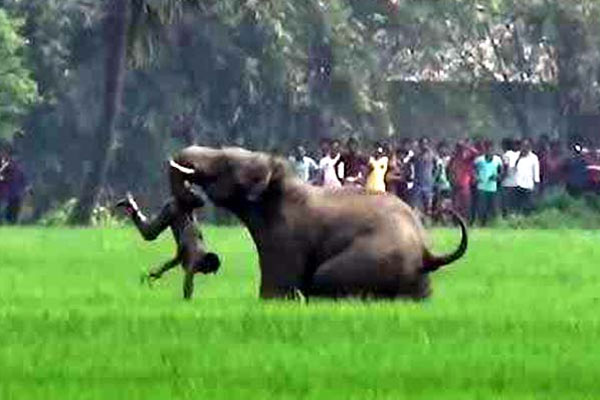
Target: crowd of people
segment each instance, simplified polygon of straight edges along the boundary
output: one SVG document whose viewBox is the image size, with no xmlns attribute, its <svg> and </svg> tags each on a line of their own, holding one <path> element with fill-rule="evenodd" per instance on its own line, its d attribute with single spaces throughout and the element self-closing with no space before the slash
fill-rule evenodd
<svg viewBox="0 0 600 400">
<path fill-rule="evenodd" d="M 372 192 L 390 192 L 424 214 L 436 219 L 443 207 L 453 207 L 468 221 L 485 225 L 498 215 L 527 214 L 534 210 L 536 196 L 554 186 L 564 186 L 570 195 L 577 197 L 588 191 L 600 192 L 600 150 L 590 150 L 575 141 L 568 146 L 543 136 L 536 140 L 503 139 L 499 144 L 487 139 L 464 139 L 453 142 L 446 140 L 433 141 L 426 137 L 417 140 L 405 138 L 392 144 L 379 142 L 369 148 L 361 145 L 357 139 L 351 138 L 343 143 L 336 139 L 322 139 L 314 157 L 310 157 L 303 145 L 295 148 L 289 158 L 292 166 L 301 179 L 312 184 L 335 188 L 346 186 L 361 186 Z M 0 143 L 0 223 L 16 224 L 28 186 L 24 171 L 13 148 L 5 143 Z"/>
<path fill-rule="evenodd" d="M 446 140 L 433 141 L 426 137 L 416 140 L 405 138 L 393 144 L 378 142 L 368 151 L 361 147 L 355 138 L 351 138 L 344 143 L 336 139 L 323 139 L 320 143 L 318 157 L 311 158 L 303 146 L 297 146 L 288 159 L 299 178 L 313 184 L 333 188 L 348 186 L 360 186 L 371 192 L 388 192 L 394 194 L 425 215 L 435 218 L 441 215 L 440 210 L 445 207 L 452 207 L 472 223 L 487 224 L 499 215 L 528 214 L 534 209 L 536 195 L 553 186 L 564 186 L 572 196 L 578 196 L 600 184 L 600 151 L 592 151 L 575 142 L 567 150 L 563 143 L 542 136 L 539 140 L 523 139 L 503 139 L 498 148 L 496 143 L 488 139 L 475 140 L 465 139 L 452 143 Z"/>
</svg>

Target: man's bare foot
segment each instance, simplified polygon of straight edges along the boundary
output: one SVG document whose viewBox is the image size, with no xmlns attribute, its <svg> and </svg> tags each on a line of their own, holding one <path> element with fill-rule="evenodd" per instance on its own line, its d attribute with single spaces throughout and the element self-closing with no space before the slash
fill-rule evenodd
<svg viewBox="0 0 600 400">
<path fill-rule="evenodd" d="M 139 211 L 139 207 L 136 202 L 131 193 L 127 191 L 126 198 L 122 199 L 115 203 L 115 208 L 119 208 L 121 207 L 125 208 L 126 212 L 129 214 L 131 214 Z"/>
</svg>

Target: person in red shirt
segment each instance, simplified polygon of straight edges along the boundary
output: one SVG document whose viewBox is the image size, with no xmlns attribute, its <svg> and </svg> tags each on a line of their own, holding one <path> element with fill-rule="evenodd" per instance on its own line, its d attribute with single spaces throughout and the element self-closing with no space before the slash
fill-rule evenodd
<svg viewBox="0 0 600 400">
<path fill-rule="evenodd" d="M 551 148 L 551 144 L 549 139 L 547 135 L 542 135 L 539 139 L 536 145 L 535 154 L 538 156 L 540 165 L 540 193 L 543 193 L 546 188 L 548 187 L 550 171 L 548 170 L 552 167 L 550 166 Z"/>
<path fill-rule="evenodd" d="M 28 190 L 27 179 L 23 168 L 16 155 L 15 149 L 11 146 L 4 143 L 0 143 L 0 226 L 4 220 L 11 225 L 17 223 L 23 202 Z"/>
<path fill-rule="evenodd" d="M 344 166 L 344 171 L 343 184 L 349 186 L 362 186 L 365 184 L 368 160 L 358 149 L 359 145 L 358 140 L 352 137 L 348 140 L 346 152 L 342 156 L 340 161 Z"/>
<path fill-rule="evenodd" d="M 550 144 L 550 148 L 549 152 L 544 159 L 542 181 L 545 187 L 547 188 L 559 185 L 564 181 L 563 171 L 563 167 L 565 160 L 562 143 L 559 141 L 552 141 Z"/>
<path fill-rule="evenodd" d="M 475 158 L 478 156 L 478 151 L 473 147 L 469 146 L 466 142 L 462 141 L 457 144 L 455 152 L 448 166 L 450 178 L 452 185 L 452 199 L 453 205 L 456 210 L 463 218 L 467 219 L 470 217 L 472 202 L 472 197 L 471 188 L 474 181 L 474 171 L 473 167 Z"/>
</svg>

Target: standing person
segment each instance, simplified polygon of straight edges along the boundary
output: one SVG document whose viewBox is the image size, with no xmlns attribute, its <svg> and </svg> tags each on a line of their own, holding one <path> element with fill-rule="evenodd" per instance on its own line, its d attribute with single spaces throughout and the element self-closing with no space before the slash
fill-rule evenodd
<svg viewBox="0 0 600 400">
<path fill-rule="evenodd" d="M 451 186 L 448 174 L 448 168 L 451 158 L 451 154 L 449 146 L 445 141 L 441 141 L 438 145 L 438 153 L 436 160 L 434 174 L 435 195 L 434 200 L 434 207 L 436 215 L 442 208 L 446 207 L 445 203 L 449 201 L 451 197 Z"/>
<path fill-rule="evenodd" d="M 391 155 L 389 165 L 388 172 L 386 176 L 386 182 L 388 191 L 392 192 L 407 204 L 411 204 L 411 192 L 414 173 L 413 163 L 411 162 L 412 154 L 408 148 L 401 144 Z"/>
<path fill-rule="evenodd" d="M 414 161 L 415 178 L 414 181 L 414 206 L 426 215 L 432 215 L 434 184 L 434 176 L 435 156 L 429 145 L 429 139 L 424 137 L 419 142 L 419 151 Z"/>
<path fill-rule="evenodd" d="M 557 140 L 553 140 L 550 144 L 550 151 L 546 161 L 546 178 L 545 186 L 548 188 L 558 186 L 564 181 L 563 167 L 565 162 L 564 157 L 563 151 L 563 147 L 561 142 Z M 540 180 L 544 181 L 543 176 Z"/>
<path fill-rule="evenodd" d="M 290 156 L 289 160 L 291 164 L 294 171 L 299 178 L 305 182 L 309 182 L 312 181 L 319 169 L 319 167 L 315 161 L 311 158 L 307 156 L 307 152 L 303 146 L 297 146 L 295 150 L 293 155 Z"/>
<path fill-rule="evenodd" d="M 528 214 L 533 210 L 533 197 L 535 192 L 536 186 L 540 184 L 540 166 L 538 157 L 532 150 L 532 142 L 528 139 L 523 140 L 520 153 L 515 165 L 515 175 L 517 187 L 516 192 L 516 205 L 520 212 Z"/>
<path fill-rule="evenodd" d="M 540 164 L 540 184 L 539 186 L 540 192 L 542 195 L 548 185 L 549 177 L 549 161 L 551 154 L 551 143 L 548 135 L 543 134 L 545 135 L 541 135 L 536 145 L 535 153 L 538 157 Z"/>
<path fill-rule="evenodd" d="M 11 225 L 17 223 L 26 192 L 27 184 L 27 180 L 23 169 L 17 158 L 14 150 L 10 145 L 6 144 L 0 148 L 0 224 L 4 221 Z M 2 213 L 3 202 L 5 205 L 5 209 Z"/>
<path fill-rule="evenodd" d="M 389 160 L 388 171 L 385 178 L 387 191 L 395 194 L 395 195 L 408 204 L 408 196 L 407 181 L 408 179 L 406 166 L 403 161 L 403 149 L 397 148 L 391 155 Z"/>
<path fill-rule="evenodd" d="M 400 197 L 408 204 L 412 206 L 414 186 L 414 178 L 415 174 L 414 167 L 414 163 L 415 151 L 413 150 L 412 141 L 409 139 L 404 139 L 401 143 L 402 158 L 401 159 L 403 170 L 403 174 L 406 178 L 406 182 L 403 193 Z"/>
<path fill-rule="evenodd" d="M 345 166 L 342 154 L 342 149 L 340 140 L 334 138 L 331 142 L 331 156 L 337 160 L 334 166 L 335 172 L 338 179 L 343 186 L 345 174 L 346 176 Z"/>
<path fill-rule="evenodd" d="M 385 154 L 384 147 L 380 144 L 376 144 L 374 154 L 370 157 L 368 167 L 369 165 L 369 172 L 367 177 L 366 186 L 368 192 L 385 193 L 387 189 L 386 184 L 386 175 L 388 171 L 389 163 L 389 157 Z"/>
<path fill-rule="evenodd" d="M 317 174 L 314 180 L 314 183 L 319 186 L 324 186 L 324 172 L 322 168 L 321 169 L 321 164 L 323 160 L 329 153 L 330 143 L 328 138 L 323 138 L 319 140 L 318 160 L 318 164 L 319 170 L 318 168 Z"/>
<path fill-rule="evenodd" d="M 475 136 L 473 140 L 473 146 L 476 151 L 475 159 L 474 158 L 473 163 L 471 166 L 471 172 L 472 176 L 471 183 L 471 199 L 470 218 L 469 218 L 472 223 L 475 222 L 477 212 L 478 196 L 479 192 L 477 188 L 476 176 L 476 172 L 474 168 L 475 164 L 475 160 L 479 157 L 483 156 L 485 153 L 485 143 L 484 139 L 480 136 Z"/>
<path fill-rule="evenodd" d="M 565 164 L 566 188 L 570 196 L 577 197 L 581 196 L 589 186 L 588 164 L 583 155 L 583 147 L 577 143 L 572 146 L 572 154 Z"/>
<path fill-rule="evenodd" d="M 478 193 L 476 199 L 476 207 L 475 220 L 479 220 L 483 227 L 485 226 L 496 216 L 498 183 L 502 174 L 502 159 L 498 156 L 493 154 L 493 143 L 489 140 L 484 143 L 483 147 L 485 154 L 476 158 L 474 164 L 476 185 Z"/>
<path fill-rule="evenodd" d="M 502 208 L 502 214 L 505 218 L 510 214 L 516 211 L 517 184 L 516 179 L 516 163 L 520 155 L 520 142 L 515 139 L 505 138 L 502 143 L 503 151 L 502 159 L 503 163 L 503 173 L 501 198 Z"/>
<path fill-rule="evenodd" d="M 358 140 L 352 137 L 347 142 L 347 148 L 345 154 L 342 155 L 342 161 L 344 168 L 344 180 L 343 178 L 344 185 L 356 185 L 361 186 L 365 184 L 365 178 L 367 167 L 367 161 L 364 157 L 358 150 Z"/>
<path fill-rule="evenodd" d="M 339 141 L 322 141 L 321 148 L 324 154 L 319 163 L 319 168 L 321 172 L 322 180 L 322 186 L 330 188 L 338 188 L 342 186 L 342 182 L 339 177 L 338 170 L 339 163 L 341 159 L 341 155 L 339 152 Z"/>
<path fill-rule="evenodd" d="M 471 186 L 473 179 L 473 163 L 478 154 L 476 149 L 471 146 L 465 141 L 460 141 L 456 146 L 455 152 L 449 164 L 449 175 L 452 187 L 452 201 L 454 207 L 464 219 L 469 219 L 472 200 Z"/>
</svg>

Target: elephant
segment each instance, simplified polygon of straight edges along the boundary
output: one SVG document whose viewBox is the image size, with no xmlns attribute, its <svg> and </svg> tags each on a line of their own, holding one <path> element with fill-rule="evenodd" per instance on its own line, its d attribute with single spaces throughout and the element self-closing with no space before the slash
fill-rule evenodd
<svg viewBox="0 0 600 400">
<path fill-rule="evenodd" d="M 309 297 L 341 298 L 348 297 L 392 299 L 397 298 L 420 300 L 431 296 L 429 273 L 458 260 L 466 253 L 468 242 L 467 230 L 464 222 L 456 213 L 451 212 L 461 229 L 461 242 L 457 249 L 449 255 L 436 256 L 428 249 L 426 233 L 417 215 L 407 204 L 391 194 L 372 194 L 357 188 L 328 189 L 304 183 L 293 174 L 285 160 L 268 154 L 234 147 L 218 148 L 190 146 L 174 154 L 168 165 L 172 196 L 185 198 L 188 184 L 198 185 L 215 205 L 234 213 L 248 229 L 257 249 L 261 274 L 260 297 L 264 299 L 285 298 L 293 292 Z"/>
</svg>

